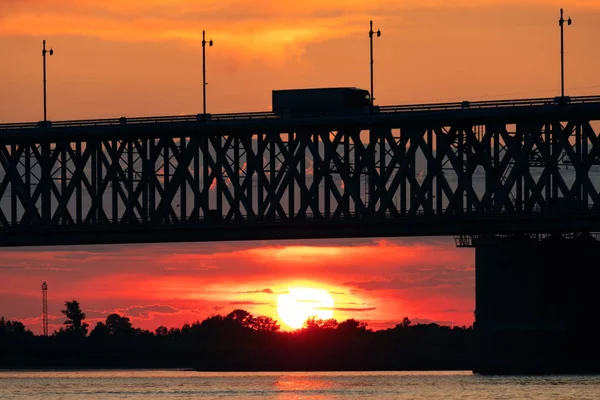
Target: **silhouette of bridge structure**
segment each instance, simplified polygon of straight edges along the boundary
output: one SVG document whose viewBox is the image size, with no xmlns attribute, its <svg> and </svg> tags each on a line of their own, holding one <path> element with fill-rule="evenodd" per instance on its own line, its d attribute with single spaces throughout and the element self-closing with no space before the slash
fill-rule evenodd
<svg viewBox="0 0 600 400">
<path fill-rule="evenodd" d="M 380 107 L 379 113 L 341 117 L 283 118 L 269 112 L 230 114 L 112 119 L 0 125 L 0 246 L 276 239 L 456 235 L 464 246 L 473 234 L 560 233 L 600 231 L 599 175 L 594 173 L 600 164 L 600 147 L 596 122 L 600 119 L 600 97 L 573 97 L 563 103 L 560 98 Z"/>
<path fill-rule="evenodd" d="M 26 246 L 165 242 L 455 235 L 458 246 L 476 247 L 476 328 L 481 335 L 480 371 L 539 371 L 554 365 L 548 359 L 556 351 L 536 352 L 540 345 L 550 350 L 566 332 L 579 332 L 575 321 L 587 311 L 593 316 L 598 300 L 591 301 L 592 286 L 587 261 L 573 262 L 577 255 L 594 258 L 599 246 L 593 232 L 600 232 L 600 96 L 382 106 L 372 113 L 304 118 L 280 117 L 271 112 L 0 124 L 0 246 Z M 564 264 L 570 264 L 570 278 L 565 279 Z M 518 332 L 520 346 L 514 347 L 514 332 Z"/>
</svg>

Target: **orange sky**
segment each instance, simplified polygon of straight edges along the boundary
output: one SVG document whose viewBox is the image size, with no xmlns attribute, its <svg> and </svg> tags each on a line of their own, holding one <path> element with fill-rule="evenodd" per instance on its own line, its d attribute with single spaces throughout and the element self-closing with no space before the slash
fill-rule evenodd
<svg viewBox="0 0 600 400">
<path fill-rule="evenodd" d="M 383 35 L 375 40 L 375 102 L 381 104 L 553 96 L 560 93 L 560 47 L 559 10 L 561 5 L 573 19 L 573 25 L 565 27 L 566 69 L 566 88 L 571 95 L 600 93 L 600 79 L 594 67 L 600 64 L 600 54 L 594 51 L 594 39 L 600 36 L 600 0 L 555 1 L 551 0 L 406 1 L 388 0 L 275 1 L 223 0 L 217 2 L 182 0 L 103 0 L 0 0 L 0 94 L 0 121 L 38 120 L 42 118 L 42 68 L 41 43 L 44 38 L 56 52 L 48 62 L 48 114 L 50 119 L 62 119 L 154 115 L 195 114 L 202 110 L 202 78 L 201 33 L 204 28 L 216 44 L 207 50 L 208 112 L 262 111 L 269 109 L 272 89 L 296 87 L 343 86 L 369 87 L 369 57 L 368 20 L 373 19 Z"/>
<path fill-rule="evenodd" d="M 255 1 L 245 0 L 197 1 L 187 0 L 0 0 L 0 122 L 33 121 L 42 119 L 42 38 L 56 51 L 48 61 L 48 117 L 55 120 L 127 116 L 194 114 L 202 111 L 202 81 L 201 34 L 204 28 L 216 44 L 207 50 L 208 112 L 266 111 L 270 108 L 271 89 L 331 86 L 369 87 L 369 19 L 373 19 L 383 35 L 375 40 L 375 103 L 386 104 L 555 96 L 560 94 L 560 30 L 558 24 L 560 6 L 573 18 L 573 25 L 565 27 L 567 95 L 600 94 L 599 55 L 594 44 L 600 33 L 600 0 L 479 0 L 405 0 Z M 471 325 L 474 305 L 474 251 L 455 248 L 451 238 L 410 240 L 200 244 L 0 250 L 0 315 L 21 319 L 39 333 L 40 285 L 44 279 L 49 282 L 51 324 L 60 325 L 59 311 L 64 300 L 77 299 L 93 321 L 115 311 L 130 316 L 137 326 L 154 329 L 158 324 L 176 326 L 237 308 L 276 317 L 276 296 L 294 283 L 326 288 L 334 293 L 337 320 L 352 317 L 369 322 L 373 328 L 392 326 L 403 318 Z"/>
</svg>

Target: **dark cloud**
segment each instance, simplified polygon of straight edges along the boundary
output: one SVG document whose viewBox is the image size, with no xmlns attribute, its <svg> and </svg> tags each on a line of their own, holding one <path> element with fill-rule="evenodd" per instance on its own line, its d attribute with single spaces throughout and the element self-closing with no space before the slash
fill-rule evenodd
<svg viewBox="0 0 600 400">
<path fill-rule="evenodd" d="M 97 318 L 104 318 L 111 314 L 115 313 L 120 315 L 138 319 L 151 319 L 155 314 L 170 315 L 181 313 L 180 309 L 165 305 L 157 304 L 153 305 L 134 305 L 129 307 L 117 308 L 110 310 L 95 310 L 85 311 L 87 317 L 92 319 Z"/>
<path fill-rule="evenodd" d="M 193 266 L 168 266 L 164 268 L 165 271 L 172 272 L 179 272 L 204 271 L 218 269 L 218 267 L 213 265 L 204 265 L 200 266 L 197 265 Z"/>
<path fill-rule="evenodd" d="M 79 271 L 82 269 L 78 267 L 59 266 L 50 264 L 39 265 L 21 264 L 16 265 L 0 265 L 0 269 L 15 271 L 41 271 L 64 272 L 70 272 Z"/>
<path fill-rule="evenodd" d="M 368 325 L 377 330 L 382 329 L 391 329 L 395 326 L 403 322 L 400 320 L 372 320 L 367 319 L 359 321 L 368 323 Z M 428 318 L 411 317 L 410 319 L 411 325 L 424 324 L 429 324 L 433 323 L 444 326 L 452 326 L 456 325 L 454 321 L 445 320 L 427 319 Z"/>
<path fill-rule="evenodd" d="M 260 290 L 247 291 L 241 292 L 237 292 L 235 293 L 242 294 L 255 294 L 259 293 L 270 294 L 274 294 L 274 293 L 271 289 L 267 288 Z"/>
<path fill-rule="evenodd" d="M 268 305 L 271 303 L 262 302 L 258 302 L 249 300 L 246 300 L 242 301 L 235 301 L 227 303 L 230 305 Z"/>
<path fill-rule="evenodd" d="M 445 309 L 447 310 L 443 310 L 442 312 L 447 313 L 455 313 L 460 311 L 456 309 Z"/>
<path fill-rule="evenodd" d="M 474 284 L 474 272 L 466 268 L 461 270 L 448 268 L 439 268 L 436 269 L 416 271 L 404 278 L 398 278 L 387 280 L 374 280 L 362 282 L 350 281 L 343 284 L 347 286 L 353 286 L 367 291 L 380 290 L 398 290 L 424 288 L 431 288 L 443 286 L 462 286 L 466 284 Z"/>
<path fill-rule="evenodd" d="M 349 312 L 363 312 L 376 310 L 376 307 L 359 308 L 339 307 L 319 307 L 315 309 L 322 310 L 340 311 Z"/>
<path fill-rule="evenodd" d="M 409 318 L 411 321 L 411 325 L 422 324 L 429 324 L 434 323 L 439 325 L 450 326 L 456 325 L 454 321 L 446 320 L 421 319 L 421 318 L 416 317 L 418 318 Z"/>
</svg>

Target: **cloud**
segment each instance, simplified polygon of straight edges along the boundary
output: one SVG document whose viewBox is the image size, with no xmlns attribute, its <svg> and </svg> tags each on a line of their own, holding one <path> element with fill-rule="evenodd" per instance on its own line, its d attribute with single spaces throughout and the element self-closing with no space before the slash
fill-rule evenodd
<svg viewBox="0 0 600 400">
<path fill-rule="evenodd" d="M 42 324 L 42 317 L 40 316 L 35 316 L 37 317 L 23 318 L 19 319 L 19 321 L 23 323 L 26 327 L 30 325 Z M 64 322 L 66 318 L 64 315 L 55 315 L 49 314 L 48 316 L 48 320 L 49 322 L 60 321 L 61 325 L 63 320 Z"/>
<path fill-rule="evenodd" d="M 409 318 L 411 321 L 411 325 L 422 324 L 429 324 L 434 323 L 439 325 L 450 326 L 456 325 L 454 321 L 448 320 L 437 320 L 422 318 L 414 317 L 416 318 Z"/>
<path fill-rule="evenodd" d="M 18 271 L 42 271 L 65 272 L 69 272 L 78 271 L 82 268 L 76 267 L 71 267 L 61 266 L 50 264 L 45 264 L 31 265 L 22 263 L 15 265 L 0 265 L 0 269 Z"/>
<path fill-rule="evenodd" d="M 361 312 L 372 311 L 378 309 L 375 307 L 359 308 L 343 307 L 318 307 L 314 309 L 323 310 L 339 311 L 350 312 Z"/>
<path fill-rule="evenodd" d="M 206 30 L 215 41 L 215 45 L 230 52 L 239 51 L 285 56 L 300 54 L 303 45 L 346 35 L 359 29 L 357 23 L 366 19 L 365 13 L 367 7 L 362 1 L 336 2 L 326 5 L 322 2 L 315 0 L 276 2 L 264 1 L 259 4 L 250 0 L 226 0 L 208 5 L 190 0 L 151 0 L 142 2 L 131 0 L 92 2 L 81 0 L 27 0 L 11 1 L 1 0 L 3 22 L 0 26 L 0 35 L 62 35 L 96 37 L 112 41 L 141 41 L 174 40 L 198 44 L 202 39 L 202 31 Z"/>
<path fill-rule="evenodd" d="M 272 294 L 274 293 L 271 289 L 267 288 L 266 289 L 258 290 L 247 291 L 237 292 L 235 293 L 242 294 L 256 294 L 261 293 L 268 294 Z"/>
<path fill-rule="evenodd" d="M 206 265 L 204 266 L 169 266 L 164 268 L 165 271 L 174 272 L 182 272 L 205 271 L 213 269 L 217 269 L 219 268 L 213 265 Z"/>
<path fill-rule="evenodd" d="M 159 304 L 152 304 L 150 305 L 134 305 L 127 307 L 117 308 L 105 310 L 95 310 L 85 311 L 88 318 L 93 319 L 102 319 L 113 313 L 139 320 L 150 320 L 159 315 L 173 315 L 181 313 L 180 309 L 171 306 Z"/>
<path fill-rule="evenodd" d="M 559 5 L 558 0 L 482 0 L 475 2 L 464 0 L 424 0 L 417 2 L 389 0 L 334 0 L 327 2 L 316 0 L 262 1 L 258 3 L 252 0 L 224 0 L 208 4 L 192 0 L 106 0 L 95 2 L 83 0 L 0 0 L 0 35 L 62 35 L 96 37 L 111 41 L 141 41 L 174 40 L 198 44 L 202 39 L 202 31 L 206 30 L 217 46 L 228 52 L 242 51 L 246 53 L 276 55 L 280 57 L 294 57 L 301 53 L 308 44 L 364 32 L 365 22 L 372 18 L 382 22 L 393 19 L 395 24 L 406 22 L 406 11 L 436 8 L 469 8 L 474 9 L 492 6 Z M 598 8 L 598 1 L 587 1 L 578 3 L 577 8 Z"/>
<path fill-rule="evenodd" d="M 345 282 L 344 285 L 356 287 L 367 291 L 380 290 L 403 290 L 408 289 L 431 288 L 446 286 L 464 286 L 465 284 L 474 285 L 474 272 L 469 268 L 457 269 L 442 267 L 430 270 L 426 269 L 419 270 L 406 274 L 404 278 L 372 280 L 360 282 L 354 281 Z"/>
<path fill-rule="evenodd" d="M 244 300 L 240 301 L 234 301 L 227 303 L 230 305 L 252 305 L 250 306 L 259 305 L 270 305 L 270 303 L 262 302 L 258 302 L 250 300 Z"/>
</svg>

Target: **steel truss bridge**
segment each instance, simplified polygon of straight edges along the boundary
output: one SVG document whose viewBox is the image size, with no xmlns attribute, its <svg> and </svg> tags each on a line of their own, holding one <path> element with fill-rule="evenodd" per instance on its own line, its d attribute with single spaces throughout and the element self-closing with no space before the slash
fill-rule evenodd
<svg viewBox="0 0 600 400">
<path fill-rule="evenodd" d="M 538 234 L 600 231 L 600 96 L 413 105 L 379 107 L 378 112 L 360 115 L 284 119 L 270 112 L 50 122 L 0 125 L 0 246 L 319 238 L 509 234 Z"/>
</svg>

